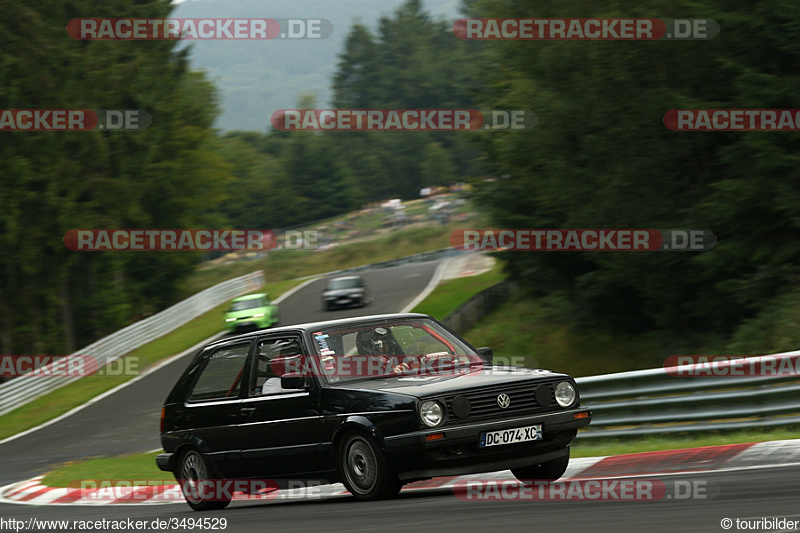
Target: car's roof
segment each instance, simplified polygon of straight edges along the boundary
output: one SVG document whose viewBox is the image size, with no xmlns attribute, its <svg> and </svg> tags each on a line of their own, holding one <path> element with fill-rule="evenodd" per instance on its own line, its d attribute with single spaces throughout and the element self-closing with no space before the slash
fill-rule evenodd
<svg viewBox="0 0 800 533">
<path fill-rule="evenodd" d="M 332 277 L 329 281 L 341 280 L 360 279 L 361 279 L 361 276 L 357 275 L 349 275 L 345 276 L 340 276 L 333 278 Z"/>
<path fill-rule="evenodd" d="M 232 302 L 242 301 L 252 299 L 254 299 L 266 296 L 266 293 L 258 293 L 256 294 L 252 294 L 239 297 L 235 298 Z"/>
<path fill-rule="evenodd" d="M 394 313 L 390 314 L 371 315 L 305 323 L 284 326 L 251 332 L 246 333 L 232 337 L 228 337 L 215 341 L 209 344 L 215 344 L 229 341 L 235 339 L 244 339 L 267 334 L 302 330 L 311 332 L 338 326 L 351 326 L 376 322 L 397 320 L 413 318 L 417 318 L 432 319 L 429 315 L 418 313 Z"/>
</svg>

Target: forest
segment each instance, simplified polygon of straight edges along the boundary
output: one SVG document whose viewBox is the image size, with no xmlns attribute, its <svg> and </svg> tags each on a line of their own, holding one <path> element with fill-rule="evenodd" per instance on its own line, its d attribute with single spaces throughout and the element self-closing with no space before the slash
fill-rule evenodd
<svg viewBox="0 0 800 533">
<path fill-rule="evenodd" d="M 506 253 L 509 274 L 533 297 L 557 298 L 575 323 L 616 334 L 658 332 L 683 336 L 700 345 L 707 339 L 740 339 L 740 349 L 776 350 L 800 338 L 773 331 L 768 345 L 747 342 L 780 323 L 793 332 L 800 298 L 800 141 L 796 132 L 675 132 L 662 121 L 668 110 L 705 108 L 800 109 L 800 5 L 790 1 L 654 0 L 631 2 L 463 0 L 462 11 L 467 17 L 691 17 L 715 19 L 721 31 L 714 39 L 689 41 L 469 41 L 455 37 L 451 22 L 431 18 L 420 0 L 408 0 L 373 29 L 356 22 L 350 28 L 332 81 L 335 109 L 527 109 L 537 113 L 537 127 L 524 131 L 452 132 L 268 132 L 269 112 L 264 112 L 264 131 L 218 132 L 213 125 L 220 108 L 218 91 L 204 73 L 191 70 L 190 51 L 169 40 L 120 42 L 73 40 L 66 34 L 65 22 L 77 17 L 168 17 L 172 8 L 168 1 L 109 0 L 17 2 L 1 0 L 6 16 L 0 25 L 0 109 L 145 109 L 153 122 L 145 131 L 0 132 L 0 350 L 5 354 L 68 353 L 124 325 L 176 302 L 184 281 L 203 256 L 193 253 L 71 252 L 62 241 L 67 230 L 78 228 L 285 228 L 338 215 L 387 198 L 416 199 L 421 188 L 464 181 L 473 185 L 473 202 L 496 228 L 709 228 L 719 239 L 713 251 L 662 253 Z M 297 95 L 296 108 L 319 108 L 313 94 Z"/>
</svg>

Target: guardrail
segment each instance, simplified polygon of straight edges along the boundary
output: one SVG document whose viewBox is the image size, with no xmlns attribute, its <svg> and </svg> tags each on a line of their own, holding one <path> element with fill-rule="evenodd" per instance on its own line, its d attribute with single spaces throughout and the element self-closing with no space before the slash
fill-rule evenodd
<svg viewBox="0 0 800 533">
<path fill-rule="evenodd" d="M 342 274 L 354 272 L 358 272 L 369 269 L 384 268 L 396 266 L 411 263 L 432 261 L 459 254 L 463 252 L 455 248 L 450 247 L 433 251 L 424 252 L 403 257 L 371 264 L 354 267 L 333 272 L 328 274 Z"/>
<path fill-rule="evenodd" d="M 235 297 L 258 289 L 264 285 L 263 272 L 259 270 L 224 282 L 204 290 L 160 312 L 117 331 L 70 355 L 90 356 L 96 360 L 97 368 L 101 368 L 143 345 L 185 324 L 199 316 Z M 18 377 L 0 385 L 0 415 L 7 413 L 53 390 L 80 379 L 83 376 L 54 376 L 29 374 Z"/>
<path fill-rule="evenodd" d="M 762 369 L 755 373 L 766 375 L 735 375 L 739 373 L 751 373 L 733 364 L 714 367 L 707 365 L 661 368 L 578 378 L 581 400 L 581 404 L 593 410 L 592 424 L 580 432 L 580 438 L 607 437 L 781 426 L 800 423 L 800 351 L 791 352 L 744 359 L 746 367 Z M 769 375 L 771 368 L 795 369 L 793 375 Z M 706 377 L 688 377 L 690 373 L 701 375 L 711 374 Z"/>
<path fill-rule="evenodd" d="M 476 294 L 455 309 L 442 319 L 443 323 L 455 332 L 462 334 L 505 301 L 517 291 L 517 286 L 509 280 L 505 280 L 482 291 Z"/>
</svg>

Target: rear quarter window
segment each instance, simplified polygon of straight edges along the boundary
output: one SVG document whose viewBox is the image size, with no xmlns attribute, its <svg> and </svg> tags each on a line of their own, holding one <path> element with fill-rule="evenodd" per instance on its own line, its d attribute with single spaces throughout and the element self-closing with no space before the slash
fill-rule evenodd
<svg viewBox="0 0 800 533">
<path fill-rule="evenodd" d="M 215 351 L 205 362 L 200 374 L 191 391 L 188 398 L 189 401 L 197 401 L 238 397 L 241 386 L 245 364 L 251 343 L 224 347 Z"/>
</svg>

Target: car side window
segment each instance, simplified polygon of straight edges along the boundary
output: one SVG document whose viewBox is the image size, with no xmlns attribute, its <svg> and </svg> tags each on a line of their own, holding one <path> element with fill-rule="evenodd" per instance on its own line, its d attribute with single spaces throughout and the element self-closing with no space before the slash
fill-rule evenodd
<svg viewBox="0 0 800 533">
<path fill-rule="evenodd" d="M 301 366 L 302 346 L 299 336 L 285 336 L 259 340 L 256 353 L 255 369 L 250 390 L 250 396 L 256 396 L 296 391 L 301 389 L 285 389 L 281 387 L 280 379 L 283 373 L 295 366 L 299 372 Z"/>
<path fill-rule="evenodd" d="M 250 347 L 250 343 L 222 347 L 218 349 L 207 359 L 199 377 L 195 383 L 189 396 L 189 401 L 197 401 L 238 397 L 248 353 Z"/>
</svg>

